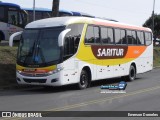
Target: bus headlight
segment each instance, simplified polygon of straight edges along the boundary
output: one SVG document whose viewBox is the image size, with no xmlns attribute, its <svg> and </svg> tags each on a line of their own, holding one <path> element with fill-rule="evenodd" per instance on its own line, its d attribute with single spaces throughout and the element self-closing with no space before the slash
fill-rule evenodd
<svg viewBox="0 0 160 120">
<path fill-rule="evenodd" d="M 56 68 L 55 70 L 48 72 L 48 75 L 51 75 L 59 72 L 65 68 L 61 67 L 60 68 Z"/>
<path fill-rule="evenodd" d="M 17 71 L 20 75 L 22 72 L 23 71 L 17 70 Z"/>
</svg>

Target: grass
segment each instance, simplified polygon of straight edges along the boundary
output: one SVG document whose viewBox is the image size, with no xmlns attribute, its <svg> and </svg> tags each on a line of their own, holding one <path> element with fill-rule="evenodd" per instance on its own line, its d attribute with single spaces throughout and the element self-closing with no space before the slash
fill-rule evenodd
<svg viewBox="0 0 160 120">
<path fill-rule="evenodd" d="M 16 47 L 0 46 L 0 87 L 5 86 L 16 84 L 16 79 L 15 81 L 16 76 L 16 72 L 15 74 L 16 69 L 15 67 L 16 59 L 17 47 Z"/>
<path fill-rule="evenodd" d="M 17 47 L 10 47 L 6 45 L 0 45 L 0 88 L 5 86 L 12 85 L 17 85 L 16 80 L 16 68 L 15 63 L 16 65 L 16 59 Z M 159 66 L 160 66 L 160 47 L 154 47 L 154 59 L 153 57 L 154 61 L 154 67 Z"/>
<path fill-rule="evenodd" d="M 153 65 L 154 67 L 159 66 L 160 66 L 160 47 L 154 47 L 153 54 L 154 52 L 153 61 Z"/>
</svg>

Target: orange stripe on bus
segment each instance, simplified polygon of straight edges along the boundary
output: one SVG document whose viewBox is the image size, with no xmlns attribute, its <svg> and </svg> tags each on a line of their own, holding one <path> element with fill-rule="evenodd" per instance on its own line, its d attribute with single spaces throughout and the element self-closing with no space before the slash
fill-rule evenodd
<svg viewBox="0 0 160 120">
<path fill-rule="evenodd" d="M 147 47 L 145 46 L 128 46 L 128 50 L 126 55 L 125 58 L 136 58 L 140 56 L 145 50 Z"/>
</svg>

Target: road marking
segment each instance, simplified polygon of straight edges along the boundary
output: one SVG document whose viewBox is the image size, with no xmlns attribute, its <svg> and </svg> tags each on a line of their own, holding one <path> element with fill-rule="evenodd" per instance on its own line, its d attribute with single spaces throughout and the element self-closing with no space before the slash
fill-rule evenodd
<svg viewBox="0 0 160 120">
<path fill-rule="evenodd" d="M 45 114 L 55 111 L 62 111 L 66 110 L 80 107 L 89 105 L 94 104 L 100 103 L 116 99 L 129 96 L 135 95 L 151 91 L 155 90 L 160 89 L 160 86 L 156 86 L 154 87 L 153 87 L 145 89 L 134 91 L 126 94 L 116 95 L 112 97 L 108 97 L 101 99 L 94 100 L 86 102 L 76 104 L 65 106 L 52 109 L 44 110 L 45 112 Z M 2 118 L 2 120 L 20 120 L 25 119 L 27 118 Z"/>
<path fill-rule="evenodd" d="M 149 88 L 136 91 L 121 95 L 116 96 L 118 95 L 112 97 L 108 97 L 101 99 L 93 100 L 86 102 L 76 104 L 60 107 L 47 110 L 44 111 L 62 111 L 74 108 L 76 108 L 89 105 L 94 104 L 105 102 L 111 100 L 113 100 L 119 98 L 130 96 L 138 94 L 143 93 L 150 91 L 157 90 L 155 89 L 160 89 L 160 86 L 157 86 Z"/>
</svg>

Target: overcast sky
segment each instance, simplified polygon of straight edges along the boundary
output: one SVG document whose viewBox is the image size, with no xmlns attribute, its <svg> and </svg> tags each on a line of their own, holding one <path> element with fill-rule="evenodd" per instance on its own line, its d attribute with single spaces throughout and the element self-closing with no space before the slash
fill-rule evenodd
<svg viewBox="0 0 160 120">
<path fill-rule="evenodd" d="M 63 10 L 68 10 L 84 12 L 95 16 L 102 17 L 111 18 L 117 20 L 121 22 L 137 25 L 141 26 L 150 15 L 151 17 L 151 15 L 153 8 L 153 0 L 60 0 L 60 9 Z M 27 8 L 32 8 L 33 6 L 33 0 L 0 0 L 4 2 L 9 2 L 18 4 L 22 7 Z M 52 7 L 52 0 L 36 0 L 36 7 L 41 8 L 47 8 L 51 9 Z M 156 2 L 155 9 L 155 13 L 156 13 L 160 14 L 160 0 L 155 0 Z"/>
</svg>

